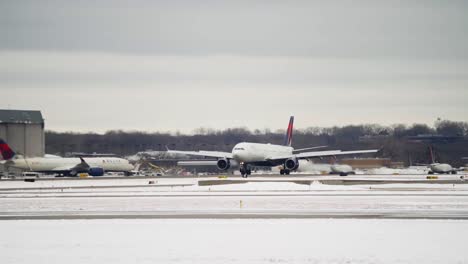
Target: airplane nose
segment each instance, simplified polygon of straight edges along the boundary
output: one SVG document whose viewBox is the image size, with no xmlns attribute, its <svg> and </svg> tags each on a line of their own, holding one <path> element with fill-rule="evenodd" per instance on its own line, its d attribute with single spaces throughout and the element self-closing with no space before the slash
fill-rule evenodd
<svg viewBox="0 0 468 264">
<path fill-rule="evenodd" d="M 233 156 L 233 159 L 238 160 L 240 160 L 242 155 L 242 154 L 240 150 L 233 150 L 232 152 Z"/>
</svg>

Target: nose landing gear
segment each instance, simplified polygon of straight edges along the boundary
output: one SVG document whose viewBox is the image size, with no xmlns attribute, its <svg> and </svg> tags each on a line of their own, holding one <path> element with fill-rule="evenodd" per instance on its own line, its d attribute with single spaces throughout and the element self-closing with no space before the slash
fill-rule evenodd
<svg viewBox="0 0 468 264">
<path fill-rule="evenodd" d="M 250 176 L 251 174 L 251 170 L 248 165 L 249 164 L 244 163 L 241 163 L 240 170 L 241 175 L 243 178 L 247 178 L 249 174 Z"/>
</svg>

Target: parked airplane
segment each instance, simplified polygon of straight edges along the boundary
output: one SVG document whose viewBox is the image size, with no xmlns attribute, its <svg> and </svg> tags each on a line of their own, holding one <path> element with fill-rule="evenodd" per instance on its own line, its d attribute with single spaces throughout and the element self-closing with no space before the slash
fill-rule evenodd
<svg viewBox="0 0 468 264">
<path fill-rule="evenodd" d="M 28 158 L 18 155 L 10 148 L 6 142 L 0 139 L 0 151 L 4 160 L 0 163 L 7 168 L 10 167 L 34 172 L 49 173 L 54 173 L 66 176 L 76 176 L 80 173 L 87 173 L 92 176 L 102 176 L 106 172 L 124 172 L 129 176 L 134 167 L 125 159 L 113 157 L 90 157 L 85 159 L 81 157 L 77 158 L 43 157 Z"/>
<path fill-rule="evenodd" d="M 350 174 L 356 174 L 352 167 L 350 165 L 344 164 L 336 164 L 336 157 L 332 157 L 330 161 L 331 161 L 330 172 L 329 174 L 334 174 L 342 176 L 346 176 Z"/>
<path fill-rule="evenodd" d="M 435 162 L 435 158 L 434 154 L 433 149 L 432 147 L 429 147 L 431 160 L 432 163 L 427 165 L 430 170 L 429 169 L 429 174 L 435 174 L 433 173 L 444 174 L 457 174 L 457 171 L 459 171 L 459 169 L 453 168 L 450 164 L 444 163 L 439 163 Z"/>
<path fill-rule="evenodd" d="M 350 165 L 342 164 L 332 164 L 330 168 L 330 174 L 337 174 L 341 176 L 346 176 L 349 174 L 355 174 L 354 170 L 353 169 Z"/>
<path fill-rule="evenodd" d="M 290 172 L 298 169 L 300 159 L 307 159 L 319 157 L 355 154 L 374 153 L 379 150 L 367 150 L 345 151 L 337 150 L 319 151 L 296 153 L 300 151 L 316 148 L 316 147 L 295 150 L 292 146 L 291 148 L 294 117 L 291 115 L 283 145 L 242 142 L 235 145 L 232 152 L 208 151 L 188 151 L 168 150 L 168 153 L 180 154 L 209 157 L 217 159 L 216 165 L 221 170 L 227 170 L 233 165 L 239 164 L 242 177 L 246 177 L 251 174 L 251 166 L 277 166 L 282 165 L 283 167 L 280 171 L 280 175 L 288 175 Z"/>
</svg>

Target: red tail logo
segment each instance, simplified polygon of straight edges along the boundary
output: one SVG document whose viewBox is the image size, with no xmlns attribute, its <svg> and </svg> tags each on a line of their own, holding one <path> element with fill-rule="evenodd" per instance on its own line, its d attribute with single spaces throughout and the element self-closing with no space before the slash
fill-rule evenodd
<svg viewBox="0 0 468 264">
<path fill-rule="evenodd" d="M 291 116 L 290 119 L 288 127 L 286 133 L 284 141 L 284 145 L 287 146 L 291 146 L 292 142 L 292 134 L 293 130 L 294 116 Z"/>
<path fill-rule="evenodd" d="M 0 139 L 0 151 L 2 156 L 4 160 L 8 160 L 14 157 L 15 153 L 13 151 L 3 139 Z"/>
</svg>

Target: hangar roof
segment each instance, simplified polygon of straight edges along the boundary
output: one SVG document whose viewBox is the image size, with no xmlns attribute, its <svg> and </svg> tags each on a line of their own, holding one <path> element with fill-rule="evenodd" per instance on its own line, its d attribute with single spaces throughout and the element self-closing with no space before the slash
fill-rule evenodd
<svg viewBox="0 0 468 264">
<path fill-rule="evenodd" d="M 0 109 L 0 124 L 5 123 L 21 123 L 28 124 L 26 123 L 33 124 L 43 124 L 44 120 L 40 111 L 32 110 L 4 110 Z"/>
</svg>

